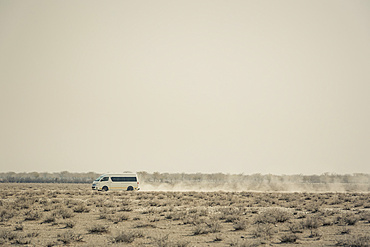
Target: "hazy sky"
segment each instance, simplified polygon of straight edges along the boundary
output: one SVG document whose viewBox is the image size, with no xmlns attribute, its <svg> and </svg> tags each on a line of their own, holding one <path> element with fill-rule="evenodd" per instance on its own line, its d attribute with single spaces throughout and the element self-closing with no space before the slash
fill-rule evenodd
<svg viewBox="0 0 370 247">
<path fill-rule="evenodd" d="M 66 170 L 74 172 L 139 171 L 158 172 L 200 172 L 296 174 L 347 173 L 370 173 L 370 1 L 325 1 L 321 0 L 287 1 L 219 1 L 213 0 L 157 1 L 28 1 L 0 0 L 0 172 L 15 171 L 53 172 Z"/>
</svg>

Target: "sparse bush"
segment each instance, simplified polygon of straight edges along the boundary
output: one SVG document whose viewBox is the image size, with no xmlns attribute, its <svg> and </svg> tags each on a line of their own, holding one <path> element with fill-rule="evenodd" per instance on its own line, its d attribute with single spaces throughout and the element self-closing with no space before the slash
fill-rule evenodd
<svg viewBox="0 0 370 247">
<path fill-rule="evenodd" d="M 95 225 L 90 227 L 86 230 L 91 234 L 96 234 L 107 233 L 108 231 L 108 226 L 104 225 Z"/>
<path fill-rule="evenodd" d="M 14 239 L 16 235 L 11 231 L 7 229 L 0 229 L 0 239 L 2 239 L 6 241 L 8 240 L 10 241 Z"/>
<path fill-rule="evenodd" d="M 118 212 L 131 212 L 133 209 L 131 207 L 127 206 L 121 206 L 118 210 Z"/>
<path fill-rule="evenodd" d="M 249 240 L 241 239 L 243 240 L 237 239 L 235 239 L 231 241 L 229 245 L 231 246 L 242 247 L 258 247 L 264 245 L 262 244 L 266 244 L 262 241 L 258 240 Z"/>
<path fill-rule="evenodd" d="M 170 212 L 172 213 L 168 213 L 165 218 L 168 219 L 175 220 L 173 221 L 178 220 L 179 220 L 183 219 L 186 215 L 186 213 L 182 212 Z"/>
<path fill-rule="evenodd" d="M 321 203 L 319 202 L 310 202 L 312 203 L 308 203 L 305 207 L 306 210 L 312 213 L 315 213 L 319 211 L 320 209 Z"/>
<path fill-rule="evenodd" d="M 23 231 L 24 226 L 20 223 L 17 223 L 15 226 L 15 231 Z"/>
<path fill-rule="evenodd" d="M 260 213 L 256 218 L 255 222 L 258 223 L 264 223 L 262 224 L 270 223 L 274 224 L 278 222 L 284 222 L 290 219 L 291 218 L 291 214 L 285 210 L 276 208 L 272 209 L 268 209 Z"/>
<path fill-rule="evenodd" d="M 252 233 L 253 236 L 257 238 L 267 239 L 271 239 L 275 232 L 274 230 L 274 226 L 271 224 L 258 224 L 256 228 Z"/>
<path fill-rule="evenodd" d="M 303 231 L 303 226 L 302 222 L 290 222 L 287 226 L 291 233 L 295 234 L 296 233 L 302 233 Z"/>
<path fill-rule="evenodd" d="M 213 241 L 216 242 L 221 242 L 223 239 L 222 235 L 218 234 L 217 234 L 214 239 Z"/>
<path fill-rule="evenodd" d="M 114 223 L 115 224 L 119 223 L 120 222 L 125 221 L 129 219 L 129 216 L 127 214 L 123 213 L 118 213 L 116 214 L 110 215 L 106 218 L 108 219 Z"/>
<path fill-rule="evenodd" d="M 10 219 L 14 217 L 15 213 L 16 212 L 12 209 L 8 208 L 4 208 L 0 210 L 0 222 L 4 222 L 9 220 Z"/>
<path fill-rule="evenodd" d="M 320 230 L 318 229 L 313 229 L 315 230 L 311 230 L 311 234 L 309 236 L 310 238 L 314 238 L 319 239 L 322 237 L 322 234 Z"/>
<path fill-rule="evenodd" d="M 218 222 L 214 220 L 207 224 L 208 228 L 209 226 L 209 232 L 214 233 L 220 232 L 222 228 L 222 225 Z"/>
<path fill-rule="evenodd" d="M 73 228 L 75 226 L 75 222 L 74 222 L 70 220 L 69 220 L 64 223 L 66 224 L 65 228 Z"/>
<path fill-rule="evenodd" d="M 358 222 L 360 218 L 356 215 L 355 215 L 352 213 L 347 213 L 341 216 L 338 216 L 337 220 L 342 224 L 349 225 L 354 225 Z"/>
<path fill-rule="evenodd" d="M 340 239 L 339 238 L 336 242 L 336 245 L 339 246 L 359 247 L 369 247 L 370 239 L 370 235 L 348 235 L 350 236 Z"/>
<path fill-rule="evenodd" d="M 193 233 L 193 235 L 197 235 L 208 234 L 209 232 L 209 227 L 205 224 L 199 224 L 195 225 L 192 231 Z"/>
<path fill-rule="evenodd" d="M 47 242 L 46 245 L 48 247 L 52 247 L 58 245 L 58 243 L 54 241 L 50 242 Z"/>
<path fill-rule="evenodd" d="M 56 220 L 55 215 L 51 214 L 50 214 L 46 216 L 42 223 L 54 223 Z"/>
<path fill-rule="evenodd" d="M 245 229 L 247 226 L 247 221 L 245 220 L 239 220 L 235 222 L 234 221 L 233 227 L 235 231 L 241 230 L 245 230 Z"/>
<path fill-rule="evenodd" d="M 331 226 L 335 224 L 335 220 L 333 218 L 329 217 L 328 218 L 324 218 L 322 222 L 322 225 L 325 226 Z"/>
<path fill-rule="evenodd" d="M 219 219 L 225 219 L 225 222 L 231 222 L 231 223 L 235 222 L 240 221 L 240 217 L 236 215 L 228 215 Z"/>
<path fill-rule="evenodd" d="M 141 232 L 129 231 L 121 231 L 116 233 L 112 236 L 111 241 L 113 243 L 131 243 L 137 238 L 143 237 L 143 235 Z"/>
<path fill-rule="evenodd" d="M 304 228 L 312 230 L 313 229 L 317 229 L 321 224 L 321 219 L 320 221 L 319 217 L 315 216 L 310 216 L 306 218 L 302 223 L 302 225 Z"/>
<path fill-rule="evenodd" d="M 25 213 L 25 219 L 23 220 L 30 221 L 37 220 L 41 218 L 43 214 L 37 210 L 33 209 L 34 210 L 30 210 Z"/>
<path fill-rule="evenodd" d="M 188 241 L 184 240 L 180 240 L 178 241 L 173 243 L 173 246 L 178 247 L 186 247 L 191 243 Z"/>
<path fill-rule="evenodd" d="M 153 243 L 152 241 L 153 246 L 162 247 L 173 246 L 173 244 L 169 239 L 169 234 L 165 234 L 167 235 L 161 235 L 157 237 L 153 238 Z"/>
<path fill-rule="evenodd" d="M 110 201 L 105 201 L 103 205 L 103 207 L 108 208 L 112 208 L 116 207 L 116 204 L 114 202 Z"/>
<path fill-rule="evenodd" d="M 352 231 L 346 226 L 344 226 L 339 232 L 339 234 L 344 235 L 344 234 L 348 234 Z"/>
<path fill-rule="evenodd" d="M 58 234 L 57 239 L 59 241 L 60 241 L 65 244 L 69 244 L 73 242 L 78 242 L 82 241 L 83 238 L 81 234 L 78 234 L 74 232 L 71 230 L 64 232 L 60 234 Z"/>
<path fill-rule="evenodd" d="M 362 211 L 359 216 L 359 219 L 364 221 L 368 223 L 370 223 L 370 211 Z"/>
<path fill-rule="evenodd" d="M 31 240 L 27 235 L 23 234 L 16 234 L 12 242 L 13 244 L 18 245 L 26 245 L 31 243 Z"/>
<path fill-rule="evenodd" d="M 156 225 L 152 224 L 144 223 L 141 222 L 141 223 L 135 225 L 135 228 L 156 228 Z"/>
<path fill-rule="evenodd" d="M 74 216 L 73 211 L 69 209 L 65 208 L 61 208 L 55 212 L 55 215 L 60 216 L 64 219 L 70 218 Z"/>
<path fill-rule="evenodd" d="M 281 243 L 294 243 L 299 239 L 297 235 L 293 233 L 286 233 L 288 234 L 283 234 L 280 238 Z"/>
<path fill-rule="evenodd" d="M 111 212 L 113 211 L 108 211 L 108 209 L 103 207 L 103 209 L 102 207 L 99 211 L 99 219 L 105 219 L 109 218 L 109 214 L 113 213 Z"/>
<path fill-rule="evenodd" d="M 74 207 L 73 210 L 74 212 L 79 213 L 86 213 L 90 211 L 90 210 L 84 203 L 80 203 Z"/>
</svg>

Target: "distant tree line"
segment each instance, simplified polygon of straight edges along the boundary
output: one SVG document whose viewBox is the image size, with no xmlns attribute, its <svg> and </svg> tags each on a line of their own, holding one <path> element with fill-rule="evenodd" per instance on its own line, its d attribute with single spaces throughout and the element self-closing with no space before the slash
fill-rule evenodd
<svg viewBox="0 0 370 247">
<path fill-rule="evenodd" d="M 10 172 L 4 173 L 0 173 L 0 182 L 5 183 L 90 183 L 100 175 L 94 172 L 82 173 L 71 173 L 67 171 L 61 171 L 63 172 L 49 173 L 37 173 L 39 172 L 21 173 Z"/>
<path fill-rule="evenodd" d="M 195 184 L 199 183 L 206 184 L 244 183 L 255 184 L 282 184 L 286 183 L 297 184 L 357 184 L 370 185 L 370 174 L 359 173 L 341 175 L 341 174 L 326 173 L 319 175 L 291 175 L 253 174 L 249 175 L 241 174 L 234 174 L 214 173 L 210 174 L 198 173 L 158 173 L 160 172 L 149 173 L 141 170 L 138 174 L 141 183 L 154 184 L 169 184 L 190 183 Z M 0 182 L 5 183 L 86 183 L 90 183 L 100 175 L 102 175 L 94 172 L 80 173 L 73 173 L 66 171 L 51 173 L 40 173 L 36 172 L 24 173 L 18 173 L 12 172 L 0 173 Z"/>
</svg>

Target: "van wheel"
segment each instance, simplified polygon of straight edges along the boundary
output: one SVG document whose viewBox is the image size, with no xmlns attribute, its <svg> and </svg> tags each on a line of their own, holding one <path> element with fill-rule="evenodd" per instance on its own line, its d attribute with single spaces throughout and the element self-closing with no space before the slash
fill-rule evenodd
<svg viewBox="0 0 370 247">
<path fill-rule="evenodd" d="M 133 187 L 131 186 L 130 185 L 127 189 L 127 191 L 133 191 Z"/>
<path fill-rule="evenodd" d="M 108 187 L 106 186 L 105 185 L 102 189 L 102 191 L 108 191 Z"/>
</svg>

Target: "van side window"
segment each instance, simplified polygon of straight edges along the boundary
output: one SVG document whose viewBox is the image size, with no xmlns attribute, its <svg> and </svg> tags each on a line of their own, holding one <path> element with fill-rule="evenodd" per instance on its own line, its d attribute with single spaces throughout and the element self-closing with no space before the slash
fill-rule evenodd
<svg viewBox="0 0 370 247">
<path fill-rule="evenodd" d="M 137 178 L 135 177 L 111 177 L 111 180 L 114 182 L 136 182 L 137 180 Z"/>
<path fill-rule="evenodd" d="M 105 177 L 101 179 L 101 182 L 108 181 L 109 177 Z"/>
</svg>

